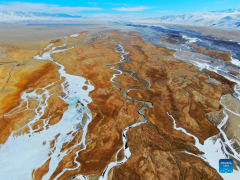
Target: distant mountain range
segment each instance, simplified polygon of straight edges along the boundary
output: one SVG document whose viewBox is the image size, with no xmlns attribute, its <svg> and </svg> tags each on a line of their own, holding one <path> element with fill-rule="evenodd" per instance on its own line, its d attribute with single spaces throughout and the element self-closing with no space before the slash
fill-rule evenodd
<svg viewBox="0 0 240 180">
<path fill-rule="evenodd" d="M 82 16 L 73 16 L 66 14 L 55 14 L 36 12 L 28 12 L 10 11 L 0 11 L 0 22 L 8 22 L 25 21 L 44 21 L 61 20 L 67 20 L 72 19 L 85 18 Z"/>
<path fill-rule="evenodd" d="M 147 19 L 158 21 L 163 23 L 180 24 L 190 25 L 207 26 L 215 26 L 235 28 L 240 28 L 240 9 L 237 10 L 233 9 L 227 9 L 229 10 L 218 11 L 214 11 L 202 13 L 195 13 L 180 15 L 173 15 L 158 17 L 149 18 Z M 36 12 L 29 12 L 9 11 L 0 11 L 0 22 L 11 22 L 34 21 L 59 21 L 74 20 L 86 18 L 92 19 L 113 20 L 119 20 L 119 19 L 123 20 L 126 18 L 120 18 L 120 16 L 104 15 L 106 16 L 95 16 L 91 17 L 91 15 L 87 16 L 74 16 L 67 14 L 56 14 Z"/>
<path fill-rule="evenodd" d="M 163 23 L 180 24 L 191 25 L 210 26 L 232 27 L 236 27 L 240 28 L 240 9 L 237 10 L 233 9 L 227 9 L 229 10 L 218 11 L 214 11 L 203 13 L 195 13 L 180 15 L 173 15 L 160 17 L 148 18 L 149 19 L 159 21 Z"/>
</svg>

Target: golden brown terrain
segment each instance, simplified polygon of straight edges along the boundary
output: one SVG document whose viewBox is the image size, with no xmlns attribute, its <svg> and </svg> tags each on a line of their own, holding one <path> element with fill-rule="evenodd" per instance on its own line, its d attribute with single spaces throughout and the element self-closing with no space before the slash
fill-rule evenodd
<svg viewBox="0 0 240 180">
<path fill-rule="evenodd" d="M 2 78 L 6 84 L 2 90 L 0 100 L 0 111 L 1 117 L 0 124 L 1 134 L 0 143 L 4 143 L 12 132 L 17 130 L 25 126 L 34 115 L 35 108 L 37 107 L 37 103 L 32 100 L 27 109 L 27 103 L 21 103 L 21 96 L 23 92 L 28 90 L 42 88 L 54 82 L 59 82 L 48 88 L 53 92 L 51 93 L 57 93 L 49 99 L 49 104 L 52 104 L 54 100 L 56 102 L 51 107 L 51 113 L 59 120 L 61 116 L 57 111 L 63 111 L 67 106 L 57 95 L 62 92 L 58 90 L 60 89 L 59 84 L 60 83 L 59 74 L 57 70 L 57 66 L 49 60 L 43 61 L 37 61 L 33 59 L 34 55 L 40 51 L 37 48 L 42 49 L 47 43 L 41 43 L 37 45 L 36 51 L 31 49 L 31 44 L 27 47 L 16 46 L 6 45 L 8 46 L 2 45 L 2 48 L 6 49 L 8 56 L 12 55 L 12 59 L 9 60 L 6 58 L 1 61 L 2 74 Z M 20 133 L 27 132 L 29 129 L 23 128 Z M 11 65 L 12 70 L 7 66 Z M 9 79 L 7 83 L 5 79 Z"/>
<path fill-rule="evenodd" d="M 142 102 L 128 100 L 121 91 L 113 86 L 114 82 L 110 80 L 116 72 L 106 65 L 112 64 L 117 69 L 121 68 L 118 63 L 121 59 L 120 53 L 115 51 L 116 45 L 110 39 L 121 43 L 129 54 L 130 62 L 120 66 L 123 70 L 132 69 L 139 77 L 150 81 L 152 86 L 149 90 L 145 85 L 144 81 L 132 76 L 127 70 L 113 80 L 120 82 L 117 86 L 126 91 L 137 86 L 142 90 L 131 90 L 127 95 L 137 100 L 152 102 L 154 107 L 145 110 L 147 122 L 131 129 L 127 133 L 127 140 L 132 154 L 125 164 L 114 167 L 109 174 L 109 179 L 114 180 L 139 179 L 149 180 L 162 179 L 195 179 L 212 179 L 217 180 L 222 179 L 217 170 L 210 166 L 210 164 L 199 157 L 203 152 L 196 148 L 194 139 L 181 131 L 174 129 L 173 119 L 167 114 L 169 113 L 175 118 L 177 127 L 181 127 L 198 138 L 201 144 L 208 138 L 219 133 L 218 127 L 207 119 L 206 114 L 215 111 L 219 111 L 222 107 L 219 101 L 222 96 L 231 93 L 230 89 L 226 84 L 217 85 L 211 84 L 207 75 L 192 65 L 178 60 L 173 56 L 174 52 L 163 47 L 154 45 L 143 40 L 137 31 L 122 32 L 118 30 L 104 30 L 100 28 L 87 32 L 82 32 L 80 36 L 67 39 L 66 44 L 67 48 L 74 44 L 75 48 L 51 55 L 55 60 L 64 66 L 67 73 L 84 77 L 96 88 L 89 93 L 93 101 L 88 106 L 93 116 L 92 121 L 89 125 L 86 140 L 88 144 L 86 149 L 77 153 L 77 161 L 82 164 L 78 169 L 72 169 L 78 166 L 74 161 L 76 153 L 81 147 L 77 147 L 64 157 L 51 177 L 53 179 L 66 168 L 71 168 L 57 178 L 66 180 L 78 174 L 87 175 L 89 179 L 98 179 L 108 164 L 115 160 L 118 150 L 123 146 L 122 137 L 122 131 L 132 123 L 141 121 L 138 110 L 143 104 Z M 28 92 L 38 89 L 41 95 L 41 89 L 52 83 L 47 89 L 53 94 L 48 100 L 48 107 L 41 119 L 34 124 L 33 129 L 43 130 L 44 121 L 49 118 L 48 126 L 58 123 L 68 106 L 60 97 L 65 95 L 60 84 L 64 81 L 57 70 L 58 66 L 50 60 L 38 60 L 32 59 L 50 42 L 43 42 L 23 46 L 19 45 L 1 45 L 3 54 L 11 55 L 12 59 L 0 59 L 1 90 L 0 105 L 0 143 L 5 143 L 10 134 L 14 131 L 18 136 L 29 131 L 26 125 L 34 115 L 34 111 L 38 106 L 36 101 L 32 100 L 27 109 L 27 104 L 21 103 L 21 96 L 24 91 Z M 33 179 L 40 180 L 49 170 L 49 160 L 41 167 L 32 171 Z M 66 151 L 75 145 L 83 136 L 80 130 L 73 140 L 60 151 Z M 220 53 L 215 56 L 221 56 L 223 60 L 228 60 L 230 54 Z M 55 47 L 63 45 L 63 38 L 53 42 Z M 121 150 L 117 158 L 120 162 L 124 156 Z M 89 40 L 81 44 L 75 44 L 85 39 Z M 201 51 L 200 47 L 195 47 L 195 51 Z"/>
</svg>

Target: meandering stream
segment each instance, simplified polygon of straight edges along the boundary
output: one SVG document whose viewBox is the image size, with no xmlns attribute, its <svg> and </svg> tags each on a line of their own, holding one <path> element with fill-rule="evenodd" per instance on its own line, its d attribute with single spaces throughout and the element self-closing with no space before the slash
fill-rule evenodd
<svg viewBox="0 0 240 180">
<path fill-rule="evenodd" d="M 16 132 L 12 133 L 4 145 L 0 145 L 0 177 L 3 179 L 17 179 L 21 180 L 34 179 L 33 171 L 42 166 L 45 162 L 49 161 L 49 169 L 42 179 L 46 180 L 50 179 L 61 161 L 70 153 L 76 149 L 74 161 L 76 165 L 74 168 L 66 168 L 53 179 L 57 180 L 64 172 L 74 170 L 79 168 L 81 164 L 76 159 L 79 152 L 87 148 L 86 136 L 89 124 L 92 120 L 92 114 L 87 105 L 92 102 L 89 92 L 94 90 L 94 87 L 82 77 L 69 74 L 65 71 L 65 67 L 54 59 L 51 55 L 57 53 L 69 50 L 75 48 L 75 45 L 86 42 L 88 40 L 71 45 L 66 46 L 66 42 L 68 38 L 73 38 L 79 35 L 75 34 L 66 38 L 61 46 L 54 46 L 53 42 L 43 50 L 47 52 L 34 57 L 37 60 L 50 60 L 59 66 L 58 70 L 62 81 L 61 86 L 65 96 L 61 97 L 69 106 L 63 115 L 61 120 L 57 124 L 53 125 L 48 124 L 51 117 L 45 119 L 41 119 L 48 107 L 48 100 L 52 95 L 48 89 L 51 86 L 60 81 L 55 82 L 45 87 L 36 89 L 29 89 L 22 93 L 20 105 L 3 116 L 8 116 L 19 113 L 19 110 L 23 104 L 27 104 L 25 111 L 30 110 L 34 110 L 35 115 L 26 125 Z M 143 105 L 138 109 L 139 119 L 134 123 L 127 126 L 122 132 L 122 137 L 123 145 L 118 151 L 116 155 L 115 160 L 108 164 L 98 180 L 107 180 L 110 170 L 114 167 L 124 163 L 131 157 L 131 150 L 128 145 L 127 134 L 129 129 L 140 125 L 147 122 L 147 118 L 144 110 L 155 107 L 152 102 L 135 99 L 127 94 L 133 90 L 147 90 L 151 89 L 151 83 L 149 80 L 139 77 L 137 73 L 130 69 L 126 69 L 123 65 L 132 62 L 122 43 L 116 41 L 106 37 L 105 40 L 113 42 L 116 46 L 115 51 L 122 56 L 118 63 L 105 65 L 110 67 L 115 73 L 110 80 L 113 84 L 113 87 L 121 91 L 126 101 L 139 102 Z M 223 110 L 224 116 L 223 120 L 218 126 L 221 135 L 225 141 L 222 141 L 217 135 L 209 138 L 205 141 L 204 145 L 200 144 L 198 138 L 191 134 L 181 127 L 176 127 L 176 123 L 174 117 L 168 113 L 173 120 L 174 124 L 174 129 L 182 131 L 195 139 L 195 146 L 206 154 L 200 157 L 207 161 L 217 170 L 218 164 L 218 159 L 226 157 L 233 157 L 240 162 L 240 157 L 232 147 L 230 142 L 222 129 L 228 119 L 227 113 Z M 188 42 L 182 46 L 174 45 L 165 45 L 167 48 L 176 50 L 175 57 L 182 60 L 189 61 L 200 68 L 209 70 L 219 74 L 234 82 L 239 83 L 235 87 L 235 93 L 234 97 L 239 99 L 240 95 L 240 78 L 232 76 L 227 72 L 221 61 L 217 61 L 215 64 L 211 64 L 208 56 L 192 52 L 188 47 L 188 43 L 199 40 L 200 39 L 183 36 Z M 124 89 L 117 86 L 122 83 L 114 79 L 122 74 L 126 73 L 143 85 L 139 86 L 132 86 L 132 89 Z M 73 146 L 69 150 L 61 151 L 65 146 L 71 142 L 78 133 L 82 134 L 82 139 Z M 30 109 L 29 104 L 30 98 L 38 102 L 38 107 L 35 109 Z M 33 129 L 33 125 L 37 122 L 42 120 L 44 124 L 42 131 L 41 128 Z M 26 127 L 30 128 L 28 133 L 16 136 L 17 132 Z M 124 152 L 124 158 L 120 160 L 116 157 L 122 149 Z M 85 175 L 77 175 L 72 178 L 89 179 Z M 87 117 L 87 121 L 83 123 L 83 116 Z M 83 86 L 88 86 L 87 90 L 83 90 Z M 53 147 L 50 146 L 53 141 L 55 142 Z M 234 178 L 236 173 L 230 175 Z M 228 111 L 228 106 L 224 108 Z M 209 147 L 213 147 L 210 151 Z M 187 152 L 192 155 L 197 155 Z"/>
<path fill-rule="evenodd" d="M 116 155 L 116 159 L 107 166 L 103 172 L 101 178 L 100 176 L 99 180 L 107 180 L 108 178 L 109 171 L 115 166 L 116 166 L 120 165 L 124 163 L 130 158 L 131 154 L 130 148 L 129 148 L 127 140 L 127 131 L 131 128 L 135 127 L 147 122 L 147 118 L 145 114 L 145 109 L 154 107 L 152 103 L 148 101 L 146 101 L 138 100 L 129 96 L 128 97 L 128 92 L 132 90 L 144 90 L 137 88 L 133 89 L 125 90 L 117 86 L 117 85 L 121 83 L 121 82 L 114 80 L 115 77 L 122 74 L 122 72 L 130 73 L 129 74 L 130 76 L 134 78 L 140 82 L 144 82 L 144 83 L 143 87 L 147 87 L 147 89 L 151 89 L 151 83 L 150 81 L 143 78 L 138 77 L 138 74 L 134 71 L 130 69 L 126 69 L 124 68 L 124 64 L 130 63 L 130 61 L 131 61 L 129 57 L 128 52 L 125 51 L 124 47 L 121 43 L 114 41 L 116 40 L 112 40 L 110 41 L 114 43 L 118 46 L 115 49 L 116 52 L 120 53 L 122 59 L 117 63 L 116 64 L 106 65 L 111 67 L 115 72 L 114 76 L 110 79 L 113 83 L 114 82 L 113 86 L 121 91 L 123 96 L 128 100 L 130 100 L 133 102 L 142 102 L 142 106 L 138 109 L 139 117 L 140 115 L 139 121 L 132 124 L 131 124 L 124 129 L 122 133 L 123 146 L 119 149 Z M 122 160 L 118 161 L 117 157 L 119 152 L 123 149 L 124 149 L 124 157 Z"/>
</svg>

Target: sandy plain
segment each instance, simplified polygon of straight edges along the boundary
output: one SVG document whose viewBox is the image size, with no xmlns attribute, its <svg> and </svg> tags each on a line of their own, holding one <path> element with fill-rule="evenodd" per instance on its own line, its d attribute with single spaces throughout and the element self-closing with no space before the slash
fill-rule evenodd
<svg viewBox="0 0 240 180">
<path fill-rule="evenodd" d="M 110 24 L 106 22 L 89 21 L 85 21 L 83 22 L 43 22 L 35 23 L 37 22 L 21 23 L 1 23 L 0 21 L 0 42 L 3 43 L 17 43 L 21 44 L 33 42 L 45 41 L 57 39 L 74 34 L 81 32 L 90 28 L 102 26 L 107 26 Z"/>
</svg>

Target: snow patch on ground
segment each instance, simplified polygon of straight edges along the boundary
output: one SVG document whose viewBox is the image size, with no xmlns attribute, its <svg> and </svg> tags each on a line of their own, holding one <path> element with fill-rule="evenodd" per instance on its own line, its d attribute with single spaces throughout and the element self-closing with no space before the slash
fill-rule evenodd
<svg viewBox="0 0 240 180">
<path fill-rule="evenodd" d="M 61 98 L 70 106 L 68 108 L 64 113 L 61 120 L 56 124 L 52 125 L 48 124 L 51 117 L 45 119 L 41 119 L 48 107 L 47 100 L 52 96 L 47 89 L 48 86 L 42 89 L 43 93 L 38 95 L 35 90 L 31 92 L 24 92 L 21 98 L 23 103 L 28 101 L 29 98 L 34 98 L 39 102 L 39 106 L 35 111 L 35 117 L 31 118 L 26 126 L 30 129 L 28 133 L 16 136 L 12 133 L 6 142 L 6 143 L 0 146 L 0 175 L 1 179 L 26 180 L 35 179 L 32 176 L 32 172 L 43 165 L 46 161 L 50 160 L 49 165 L 49 171 L 44 175 L 43 180 L 49 180 L 52 175 L 55 171 L 60 161 L 68 154 L 78 147 L 82 147 L 83 148 L 77 151 L 74 161 L 77 165 L 74 169 L 65 169 L 54 179 L 56 179 L 66 171 L 75 169 L 79 167 L 80 163 L 76 161 L 77 153 L 87 148 L 86 137 L 88 126 L 92 119 L 92 115 L 87 106 L 92 100 L 89 96 L 89 92 L 95 88 L 90 83 L 86 84 L 86 80 L 82 77 L 67 74 L 64 66 L 54 60 L 51 56 L 51 54 L 68 50 L 69 49 L 57 50 L 55 46 L 51 50 L 41 55 L 35 56 L 35 59 L 41 60 L 48 59 L 60 66 L 59 71 L 61 78 L 66 79 L 61 85 L 66 96 Z M 61 151 L 66 145 L 71 142 L 78 132 L 82 134 L 82 139 L 69 150 Z M 38 131 L 41 127 L 33 130 L 33 123 L 43 120 L 43 130 Z M 87 120 L 84 125 L 82 121 L 84 114 L 87 116 Z M 5 115 L 6 116 L 16 113 L 16 109 Z M 88 86 L 87 90 L 83 90 L 82 86 Z M 50 146 L 54 140 L 55 142 L 53 147 Z M 51 44 L 44 49 L 47 49 L 53 45 Z M 82 128 L 78 128 L 80 124 Z"/>
<path fill-rule="evenodd" d="M 213 167 L 218 171 L 219 169 L 219 160 L 222 159 L 226 159 L 228 158 L 225 153 L 227 152 L 224 146 L 223 147 L 223 143 L 230 145 L 230 143 L 227 138 L 226 135 L 221 129 L 224 126 L 228 119 L 228 115 L 224 112 L 225 116 L 221 123 L 218 126 L 219 129 L 221 134 L 223 135 L 226 141 L 227 142 L 222 142 L 222 141 L 218 136 L 220 135 L 216 135 L 205 140 L 204 145 L 200 144 L 199 139 L 195 136 L 187 132 L 184 128 L 176 126 L 176 121 L 173 116 L 168 113 L 167 113 L 173 120 L 174 125 L 174 129 L 181 131 L 189 136 L 193 137 L 195 140 L 195 146 L 201 151 L 205 153 L 201 156 L 200 156 L 187 152 L 185 153 L 200 157 L 201 158 L 206 161 Z M 223 178 L 227 180 L 227 179 L 238 180 L 240 176 L 240 171 L 238 171 L 234 170 L 233 173 L 220 173 L 220 174 Z M 236 153 L 233 148 L 230 149 L 235 152 L 235 156 L 238 160 L 239 158 L 239 157 Z M 225 151 L 223 153 L 222 149 L 222 147 Z"/>
<path fill-rule="evenodd" d="M 238 59 L 234 58 L 231 56 L 231 63 L 235 65 L 240 67 L 240 61 Z"/>
</svg>

